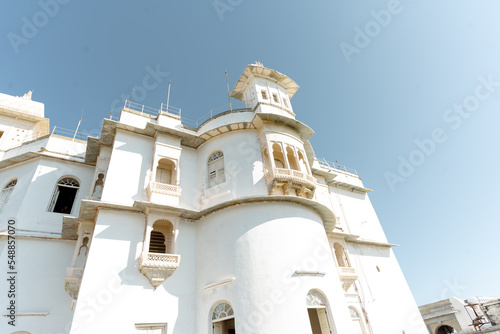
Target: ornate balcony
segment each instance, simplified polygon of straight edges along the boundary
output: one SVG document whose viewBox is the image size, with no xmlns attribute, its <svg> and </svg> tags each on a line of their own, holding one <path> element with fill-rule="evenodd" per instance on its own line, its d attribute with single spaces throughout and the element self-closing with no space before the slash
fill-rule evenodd
<svg viewBox="0 0 500 334">
<path fill-rule="evenodd" d="M 143 252 L 139 258 L 140 269 L 141 273 L 147 277 L 151 284 L 155 289 L 165 281 L 169 277 L 170 277 L 179 266 L 181 255 L 175 254 L 163 254 L 157 253 Z"/>
<path fill-rule="evenodd" d="M 73 299 L 77 299 L 82 279 L 84 269 L 82 268 L 67 267 L 66 270 L 65 286 L 65 290 Z"/>
<path fill-rule="evenodd" d="M 269 189 L 269 194 L 273 195 L 278 188 L 281 188 L 285 195 L 295 195 L 302 197 L 312 198 L 313 197 L 316 186 L 315 178 L 303 172 L 290 169 L 278 168 L 274 168 L 270 171 L 266 170 L 264 175 Z"/>
<path fill-rule="evenodd" d="M 181 196 L 181 187 L 173 185 L 151 181 L 148 186 L 148 192 L 149 194 L 154 193 L 167 195 L 179 197 Z"/>
<path fill-rule="evenodd" d="M 181 187 L 174 185 L 150 181 L 147 188 L 149 201 L 157 204 L 166 205 L 178 205 L 181 194 Z"/>
<path fill-rule="evenodd" d="M 339 267 L 340 277 L 341 282 L 344 289 L 347 293 L 347 291 L 354 282 L 355 282 L 358 277 L 357 273 L 355 269 L 356 268 L 348 267 Z"/>
</svg>

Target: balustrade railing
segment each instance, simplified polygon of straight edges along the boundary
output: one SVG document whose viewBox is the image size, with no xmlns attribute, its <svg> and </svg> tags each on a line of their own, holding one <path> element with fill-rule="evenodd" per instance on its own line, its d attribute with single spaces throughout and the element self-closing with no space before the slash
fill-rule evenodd
<svg viewBox="0 0 500 334">
<path fill-rule="evenodd" d="M 174 185 L 167 184 L 158 182 L 154 182 L 152 180 L 149 184 L 150 191 L 156 193 L 164 194 L 167 195 L 180 196 L 181 192 L 181 187 Z"/>
<path fill-rule="evenodd" d="M 180 255 L 176 254 L 165 254 L 157 253 L 143 252 L 142 255 L 142 260 L 141 262 L 142 266 L 165 267 L 178 267 L 180 260 Z"/>
<path fill-rule="evenodd" d="M 325 167 L 334 169 L 346 172 L 351 174 L 358 175 L 356 170 L 343 165 L 339 164 L 336 162 L 330 162 L 323 158 L 322 159 L 318 159 L 319 164 Z"/>
<path fill-rule="evenodd" d="M 294 179 L 299 181 L 301 180 L 305 180 L 309 182 L 314 184 L 315 182 L 315 178 L 311 176 L 304 172 L 291 169 L 279 168 L 273 168 L 273 171 L 272 176 L 275 177 L 281 177 Z"/>
</svg>

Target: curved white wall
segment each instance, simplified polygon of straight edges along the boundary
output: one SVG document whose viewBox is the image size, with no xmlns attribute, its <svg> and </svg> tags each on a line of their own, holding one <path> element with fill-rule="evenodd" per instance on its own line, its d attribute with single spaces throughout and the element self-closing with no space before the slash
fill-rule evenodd
<svg viewBox="0 0 500 334">
<path fill-rule="evenodd" d="M 307 292 L 312 289 L 318 289 L 324 292 L 331 305 L 335 324 L 340 328 L 350 328 L 350 320 L 347 308 L 340 307 L 345 303 L 337 272 L 320 217 L 310 209 L 302 206 L 284 202 L 269 202 L 240 205 L 218 211 L 198 221 L 197 238 L 197 291 L 200 295 L 198 307 L 198 333 L 207 333 L 210 326 L 209 315 L 212 305 L 219 300 L 227 300 L 232 304 L 235 312 L 236 332 L 271 333 L 307 333 L 311 330 L 305 302 Z M 234 283 L 216 289 L 204 290 L 206 286 L 232 277 L 236 278 Z M 317 276 L 297 276 L 296 270 L 326 273 L 325 277 Z"/>
</svg>

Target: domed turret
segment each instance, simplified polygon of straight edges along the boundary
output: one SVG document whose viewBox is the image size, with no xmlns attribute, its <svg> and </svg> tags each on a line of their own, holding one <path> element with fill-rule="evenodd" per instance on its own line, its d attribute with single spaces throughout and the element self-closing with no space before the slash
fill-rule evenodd
<svg viewBox="0 0 500 334">
<path fill-rule="evenodd" d="M 257 62 L 256 64 L 247 65 L 235 86 L 230 96 L 241 101 L 245 101 L 247 107 L 253 109 L 257 113 L 272 113 L 293 118 L 295 118 L 290 100 L 300 87 L 294 81 L 287 76 L 272 69 L 264 67 L 261 63 Z"/>
</svg>

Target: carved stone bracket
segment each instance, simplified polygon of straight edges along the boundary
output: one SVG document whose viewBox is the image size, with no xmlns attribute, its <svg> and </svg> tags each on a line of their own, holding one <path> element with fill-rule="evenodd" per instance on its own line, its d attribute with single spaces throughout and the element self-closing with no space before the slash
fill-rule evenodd
<svg viewBox="0 0 500 334">
<path fill-rule="evenodd" d="M 358 276 L 356 271 L 355 268 L 347 267 L 340 267 L 340 278 L 343 287 L 346 292 L 355 281 L 357 280 Z"/>
<path fill-rule="evenodd" d="M 82 279 L 83 273 L 83 268 L 79 268 L 67 267 L 66 270 L 65 286 L 65 290 L 73 299 L 77 299 Z"/>
<path fill-rule="evenodd" d="M 265 177 L 268 188 L 269 194 L 273 195 L 280 186 L 284 195 L 296 195 L 300 197 L 304 197 L 309 199 L 313 198 L 316 185 L 315 179 L 311 176 L 303 172 L 289 169 L 277 168 L 273 168 L 272 171 L 265 170 Z"/>
<path fill-rule="evenodd" d="M 166 279 L 172 275 L 179 266 L 181 256 L 176 254 L 163 254 L 155 253 L 143 252 L 139 258 L 139 262 L 140 266 L 139 269 L 144 276 L 149 280 L 151 284 L 155 289 L 163 283 Z"/>
</svg>

